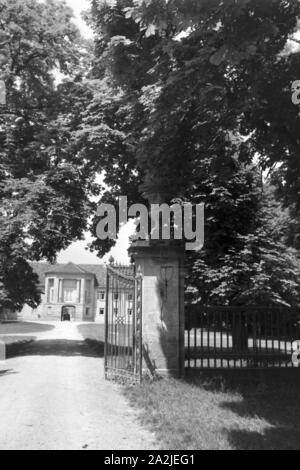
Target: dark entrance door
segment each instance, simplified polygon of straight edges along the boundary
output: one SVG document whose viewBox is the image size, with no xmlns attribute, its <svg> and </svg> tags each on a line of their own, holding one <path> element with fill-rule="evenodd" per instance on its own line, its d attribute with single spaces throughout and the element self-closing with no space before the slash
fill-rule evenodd
<svg viewBox="0 0 300 470">
<path fill-rule="evenodd" d="M 70 321 L 75 320 L 75 316 L 76 310 L 74 306 L 64 306 L 63 308 L 62 306 L 61 321 Z"/>
<path fill-rule="evenodd" d="M 107 289 L 106 304 L 105 327 L 105 375 L 106 379 L 124 380 L 137 382 L 141 380 L 142 366 L 142 281 L 141 277 L 135 275 L 135 270 L 133 266 L 109 266 L 107 269 Z"/>
</svg>

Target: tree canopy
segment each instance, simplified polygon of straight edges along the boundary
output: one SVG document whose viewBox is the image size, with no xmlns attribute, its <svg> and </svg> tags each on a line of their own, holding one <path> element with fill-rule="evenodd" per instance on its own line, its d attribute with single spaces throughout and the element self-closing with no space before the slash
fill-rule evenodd
<svg viewBox="0 0 300 470">
<path fill-rule="evenodd" d="M 136 201 L 142 196 L 151 201 L 153 194 L 168 202 L 175 198 L 196 203 L 206 202 L 206 241 L 204 251 L 189 258 L 190 282 L 197 292 L 202 292 L 202 300 L 226 303 L 250 301 L 257 287 L 256 301 L 289 303 L 298 302 L 298 264 L 295 251 L 289 251 L 287 244 L 296 247 L 299 234 L 300 187 L 299 140 L 299 108 L 292 103 L 291 85 L 300 75 L 300 54 L 294 34 L 298 27 L 300 4 L 295 0 L 226 0 L 122 0 L 93 1 L 89 20 L 97 34 L 93 72 L 95 90 L 94 97 L 86 111 L 80 136 L 83 153 L 104 172 L 111 191 L 102 197 L 102 201 L 116 202 L 119 195 L 127 194 Z M 269 219 L 281 218 L 284 211 L 288 213 L 284 236 L 274 237 Z M 102 255 L 110 246 L 96 239 L 94 246 Z M 249 281 L 245 293 L 237 296 L 233 286 L 236 281 L 242 293 L 245 276 Z M 270 204 L 270 197 L 279 201 Z M 207 276 L 203 280 L 203 266 Z"/>
<path fill-rule="evenodd" d="M 37 281 L 28 261 L 38 261 L 42 259 L 55 260 L 57 252 L 82 236 L 87 224 L 89 202 L 88 196 L 91 185 L 84 171 L 84 165 L 78 159 L 73 147 L 71 135 L 76 126 L 80 109 L 84 107 L 86 88 L 81 86 L 88 60 L 88 48 L 72 21 L 72 11 L 62 2 L 51 0 L 44 3 L 34 0 L 0 0 L 0 79 L 5 82 L 7 92 L 6 101 L 8 106 L 0 111 L 0 306 L 20 309 L 25 302 L 33 306 L 39 301 Z M 59 75 L 63 77 L 61 85 L 57 83 Z"/>
<path fill-rule="evenodd" d="M 11 280 L 15 271 L 27 272 L 29 291 L 18 297 L 18 309 L 24 302 L 36 304 L 35 282 L 28 260 L 55 259 L 57 252 L 82 236 L 95 205 L 90 203 L 90 195 L 99 195 L 99 201 L 117 205 L 119 195 L 127 195 L 129 204 L 154 200 L 206 203 L 206 238 L 204 250 L 187 256 L 188 290 L 192 299 L 223 304 L 263 302 L 289 305 L 299 303 L 300 175 L 299 152 L 299 107 L 292 102 L 292 83 L 300 78 L 300 49 L 296 34 L 299 25 L 300 3 L 296 0 L 91 0 L 91 10 L 85 15 L 95 34 L 94 49 L 82 39 L 72 21 L 71 10 L 63 3 L 53 0 L 43 3 L 33 0 L 0 0 L 0 78 L 6 83 L 8 112 L 0 115 L 0 174 L 1 222 L 0 305 L 14 304 L 16 297 Z M 95 238 L 91 248 L 101 255 L 107 253 L 114 242 L 96 239 L 97 216 L 90 225 Z M 109 190 L 104 190 L 95 184 L 95 178 L 100 172 Z M 59 71 L 65 77 L 59 85 L 55 78 Z"/>
</svg>

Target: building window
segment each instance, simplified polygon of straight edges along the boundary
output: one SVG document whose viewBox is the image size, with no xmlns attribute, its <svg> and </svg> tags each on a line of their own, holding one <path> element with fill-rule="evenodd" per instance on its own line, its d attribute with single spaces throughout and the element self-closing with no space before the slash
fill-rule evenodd
<svg viewBox="0 0 300 470">
<path fill-rule="evenodd" d="M 54 279 L 49 279 L 48 284 L 48 303 L 53 303 L 54 301 Z"/>
<path fill-rule="evenodd" d="M 63 294 L 62 296 L 63 302 L 69 302 L 76 303 L 77 299 L 77 281 L 75 280 L 63 280 L 62 285 Z"/>
<path fill-rule="evenodd" d="M 103 291 L 98 291 L 97 294 L 97 300 L 99 300 L 104 301 L 105 299 L 105 292 Z"/>
<path fill-rule="evenodd" d="M 131 316 L 133 314 L 133 310 L 132 309 L 128 309 L 128 315 Z"/>
<path fill-rule="evenodd" d="M 99 312 L 99 313 L 101 316 L 104 315 L 104 309 L 100 309 Z"/>
<path fill-rule="evenodd" d="M 86 316 L 89 316 L 90 312 L 90 309 L 88 308 L 86 308 Z"/>
<path fill-rule="evenodd" d="M 115 293 L 114 296 L 114 300 L 118 300 L 119 298 L 119 293 Z"/>
<path fill-rule="evenodd" d="M 133 294 L 129 293 L 128 296 L 128 301 L 133 301 Z"/>
<path fill-rule="evenodd" d="M 118 310 L 116 307 L 114 310 L 114 315 L 117 316 L 118 314 Z"/>
</svg>

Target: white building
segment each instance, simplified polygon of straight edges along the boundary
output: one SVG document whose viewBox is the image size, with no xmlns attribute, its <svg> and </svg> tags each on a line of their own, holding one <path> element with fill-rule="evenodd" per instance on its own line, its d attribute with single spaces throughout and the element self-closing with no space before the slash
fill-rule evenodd
<svg viewBox="0 0 300 470">
<path fill-rule="evenodd" d="M 29 306 L 25 306 L 19 315 L 19 319 L 28 320 L 56 320 L 60 321 L 64 315 L 69 316 L 71 320 L 104 323 L 105 319 L 106 297 L 106 269 L 104 265 L 77 265 L 73 263 L 52 265 L 41 263 L 35 263 L 31 265 L 39 277 L 42 301 L 40 305 L 37 309 L 33 309 Z"/>
</svg>

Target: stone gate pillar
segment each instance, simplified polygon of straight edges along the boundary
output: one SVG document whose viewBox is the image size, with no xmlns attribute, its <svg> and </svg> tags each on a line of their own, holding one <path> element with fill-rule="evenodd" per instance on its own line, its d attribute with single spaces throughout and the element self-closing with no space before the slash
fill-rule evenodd
<svg viewBox="0 0 300 470">
<path fill-rule="evenodd" d="M 170 242 L 135 241 L 129 249 L 129 253 L 135 263 L 137 271 L 143 276 L 142 291 L 143 371 L 153 374 L 182 377 L 184 373 L 184 248 L 180 245 Z"/>
</svg>

